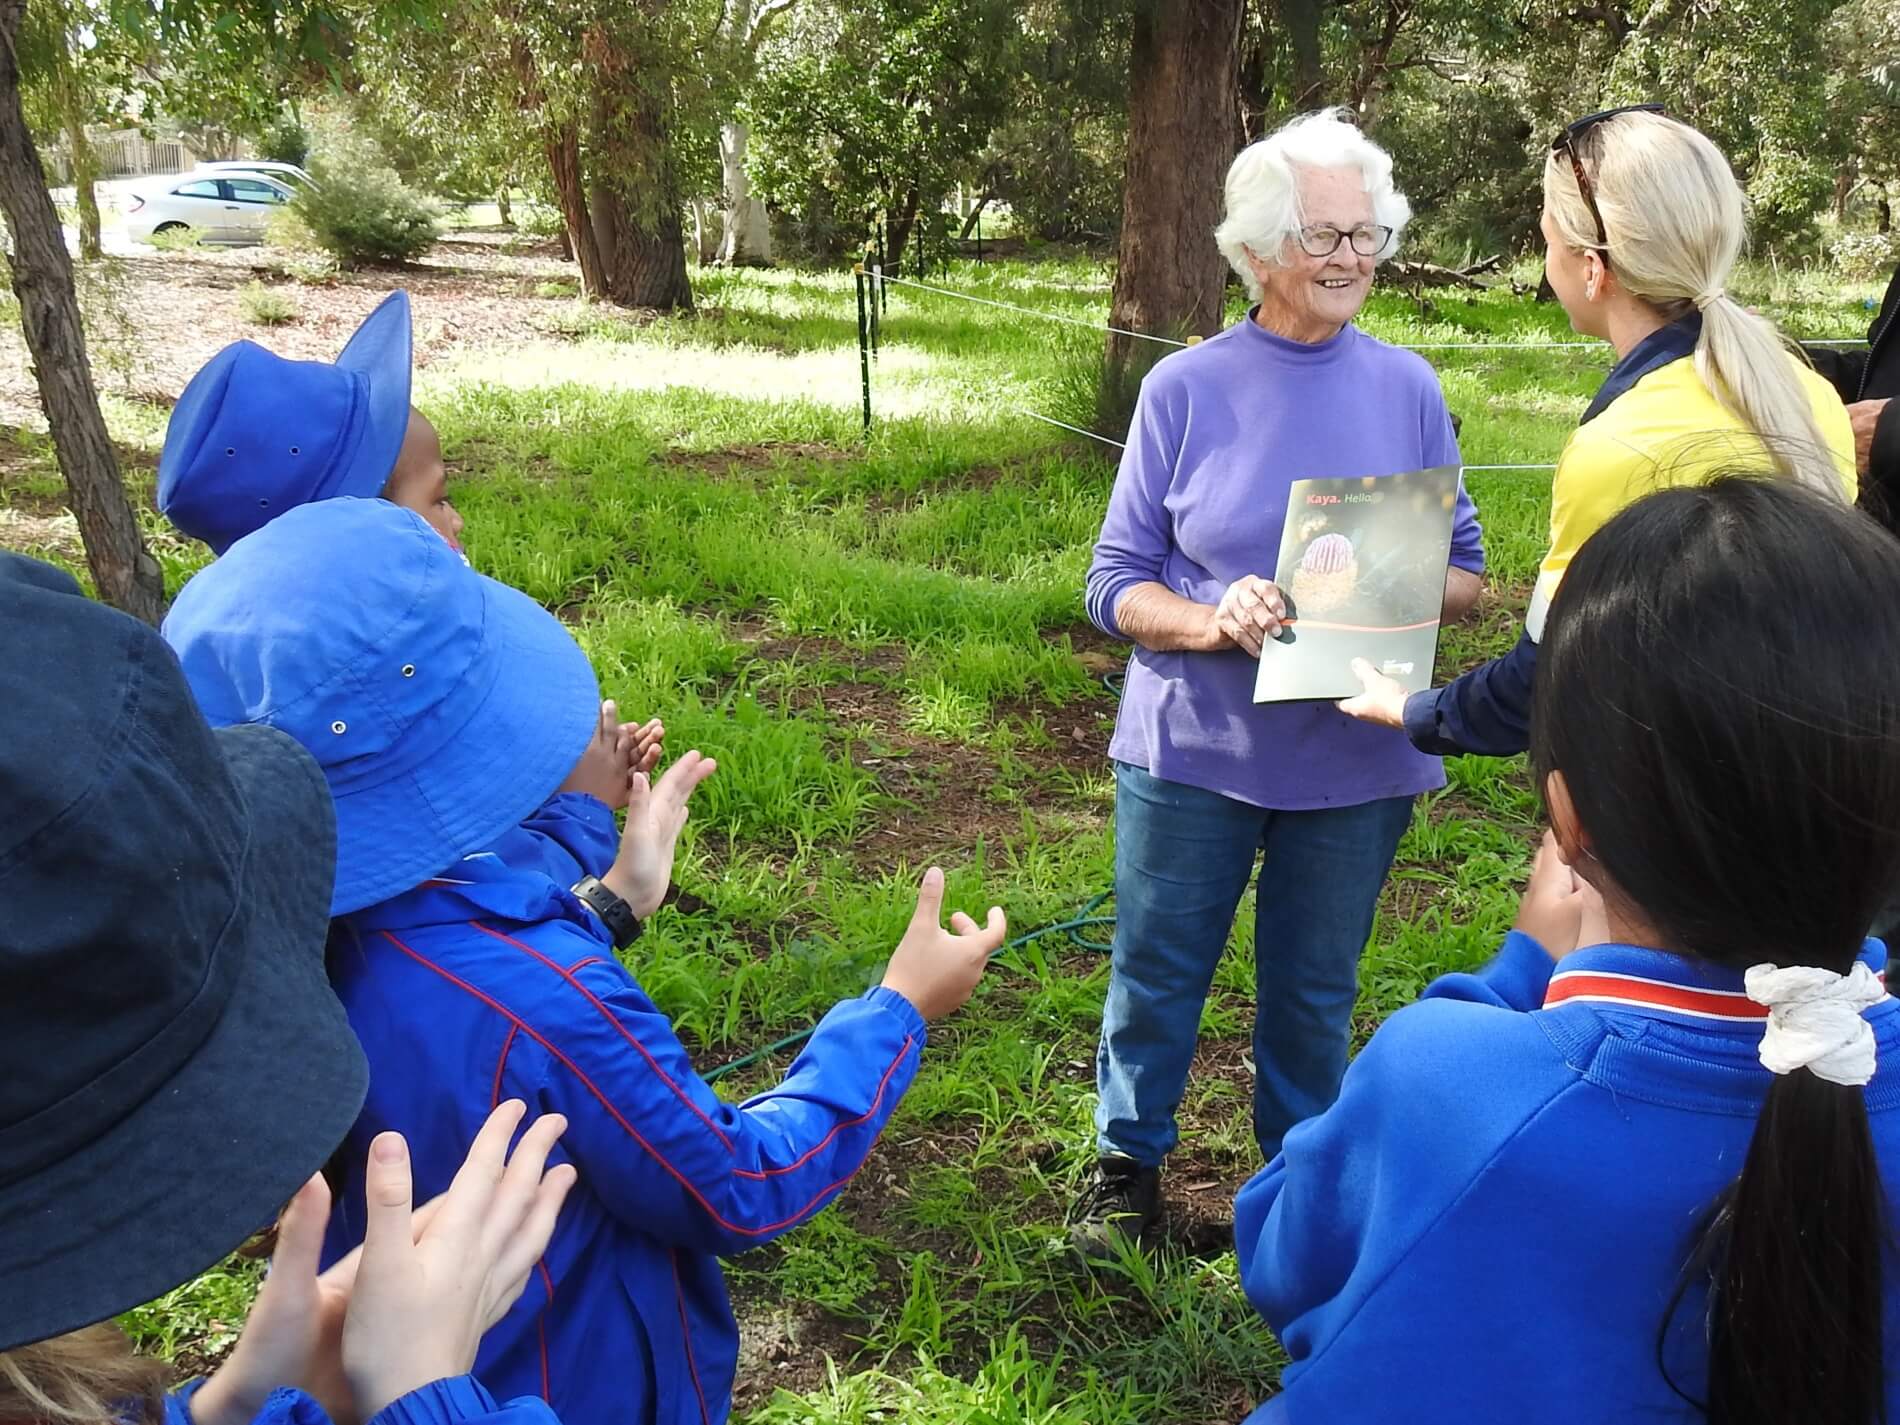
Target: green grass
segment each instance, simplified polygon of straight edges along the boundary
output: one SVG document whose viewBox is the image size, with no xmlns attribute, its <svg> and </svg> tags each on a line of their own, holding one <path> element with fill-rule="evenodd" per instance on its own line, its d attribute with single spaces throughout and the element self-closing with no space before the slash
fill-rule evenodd
<svg viewBox="0 0 1900 1425">
<path fill-rule="evenodd" d="M 1079 590 L 1114 468 L 1030 415 L 1066 410 L 1093 340 L 1054 323 L 894 287 L 882 318 L 869 438 L 860 430 L 854 294 L 850 274 L 700 271 L 697 315 L 655 322 L 572 300 L 570 286 L 546 282 L 547 319 L 516 348 L 436 362 L 419 373 L 417 402 L 439 425 L 475 566 L 545 602 L 569 622 L 625 715 L 665 717 L 670 748 L 701 747 L 722 765 L 698 796 L 679 873 L 690 907 L 657 914 L 630 963 L 709 1069 L 799 1027 L 872 980 L 904 928 L 922 864 L 944 862 L 953 906 L 1005 905 L 1015 934 L 1066 920 L 1111 885 L 1112 794 L 1102 750 L 1115 703 L 1098 676 L 1115 662 L 1084 629 Z M 1254 1163 L 1244 1059 L 1253 981 L 1250 900 L 1202 1021 L 1211 1053 L 1231 1070 L 1196 1077 L 1185 1110 L 1169 1245 L 1155 1258 L 1083 1275 L 1061 1251 L 1061 1213 L 1091 1160 L 1092 1063 L 1106 973 L 1103 926 L 1035 939 L 1003 954 L 968 1010 L 937 1027 L 919 1076 L 858 1186 L 801 1231 L 731 1264 L 747 1344 L 737 1418 L 744 1422 L 1036 1422 L 1041 1425 L 1234 1420 L 1273 1386 L 1283 1357 L 1240 1295 L 1219 1222 Z M 1451 760 L 1448 788 L 1417 806 L 1361 968 L 1360 1037 L 1440 972 L 1480 964 L 1511 920 L 1537 817 L 1520 761 Z M 1432 352 L 1474 466 L 1551 463 L 1609 362 L 1598 349 Z M 1441 676 L 1508 646 L 1544 543 L 1548 471 L 1473 473 L 1491 567 L 1480 617 L 1443 639 Z M 1560 311 L 1511 296 L 1378 292 L 1363 319 L 1373 333 L 1404 343 L 1569 339 Z M 141 1342 L 194 1366 L 226 1349 L 257 1269 L 218 1270 L 128 1318 Z M 1107 281 L 1099 263 L 958 264 L 946 285 L 1091 323 L 1104 319 Z M 1804 335 L 1853 334 L 1870 291 L 1758 271 L 1734 285 Z M 45 512 L 62 494 L 45 441 L 23 436 L 0 468 L 0 507 Z M 108 412 L 145 505 L 164 411 L 115 400 Z M 174 589 L 204 560 L 146 509 L 145 526 Z M 784 1052 L 720 1081 L 734 1098 L 775 1080 Z"/>
</svg>

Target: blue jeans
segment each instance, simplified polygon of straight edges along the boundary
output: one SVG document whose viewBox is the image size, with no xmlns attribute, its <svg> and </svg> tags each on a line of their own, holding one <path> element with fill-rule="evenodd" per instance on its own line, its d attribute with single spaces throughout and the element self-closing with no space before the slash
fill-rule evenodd
<svg viewBox="0 0 1900 1425">
<path fill-rule="evenodd" d="M 1098 1061 L 1097 1129 L 1099 1149 L 1157 1166 L 1178 1141 L 1176 1114 L 1185 1090 L 1203 1005 L 1258 850 L 1263 852 L 1256 896 L 1255 1135 L 1265 1159 L 1272 1160 L 1287 1129 L 1333 1103 L 1346 1067 L 1359 957 L 1371 932 L 1378 895 L 1409 820 L 1412 797 L 1306 811 L 1265 810 L 1207 790 L 1157 779 L 1141 768 L 1118 763 L 1116 802 L 1116 925 Z"/>
</svg>

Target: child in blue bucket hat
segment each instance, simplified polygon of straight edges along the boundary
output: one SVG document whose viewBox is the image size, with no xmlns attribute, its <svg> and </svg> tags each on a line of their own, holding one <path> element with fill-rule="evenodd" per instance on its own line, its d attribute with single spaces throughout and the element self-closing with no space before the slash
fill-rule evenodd
<svg viewBox="0 0 1900 1425">
<path fill-rule="evenodd" d="M 534 601 L 467 568 L 416 514 L 380 501 L 333 499 L 296 509 L 243 540 L 184 587 L 164 628 L 213 723 L 262 722 L 288 732 L 317 757 L 336 801 L 338 835 L 331 978 L 372 1066 L 368 1102 L 346 1145 L 347 1204 L 360 1200 L 366 1146 L 381 1131 L 400 1130 L 412 1145 L 418 1194 L 438 1192 L 494 1104 L 513 1095 L 570 1121 L 560 1148 L 581 1177 L 529 1290 L 485 1341 L 476 1373 L 497 1394 L 538 1393 L 571 1425 L 724 1421 L 740 1343 L 717 1258 L 768 1241 L 818 1213 L 856 1172 L 915 1074 L 929 1021 L 962 1005 L 1006 931 L 998 908 L 982 929 L 961 913 L 941 928 L 942 872 L 926 873 L 914 917 L 879 986 L 832 1009 L 780 1084 L 737 1105 L 721 1101 L 697 1074 L 668 1020 L 619 960 L 662 901 L 690 794 L 715 764 L 689 751 L 655 784 L 634 776 L 626 829 L 607 873 L 569 885 L 517 864 L 505 838 L 530 838 L 520 819 L 559 783 L 589 742 L 597 688 L 587 660 L 563 625 Z M 354 1208 L 336 1210 L 325 1256 L 340 1256 L 364 1236 Z"/>
<path fill-rule="evenodd" d="M 380 497 L 418 513 L 458 553 L 464 521 L 450 500 L 438 433 L 412 402 L 412 314 L 407 292 L 390 293 L 358 327 L 334 362 L 287 360 L 248 340 L 228 344 L 192 377 L 172 413 L 159 463 L 158 506 L 179 530 L 223 554 L 237 541 L 294 508 L 334 497 Z M 618 837 L 611 812 L 625 807 L 630 775 L 655 767 L 665 730 L 659 720 L 622 723 L 610 702 L 602 706 L 597 739 L 567 782 L 532 815 L 549 851 L 596 875 L 610 863 Z"/>
<path fill-rule="evenodd" d="M 408 293 L 391 292 L 358 327 L 334 362 L 287 360 L 248 340 L 222 348 L 188 383 L 171 415 L 158 467 L 158 507 L 179 530 L 222 554 L 237 540 L 294 507 L 331 497 L 383 497 L 420 513 L 451 546 L 458 548 L 463 522 L 448 497 L 439 438 L 432 424 L 411 405 L 412 323 Z"/>
<path fill-rule="evenodd" d="M 208 727 L 170 651 L 149 626 L 87 598 L 64 570 L 0 550 L 0 780 L 9 813 L 0 827 L 0 899 L 9 916 L 0 944 L 0 1038 L 9 1053 L 0 1095 L 0 1414 L 10 1425 L 349 1425 L 561 1425 L 539 1398 L 496 1402 L 469 1373 L 482 1331 L 527 1287 L 575 1171 L 541 1166 L 564 1122 L 511 1100 L 490 1117 L 445 1199 L 413 1217 L 407 1148 L 390 1134 L 374 1154 L 365 1249 L 317 1276 L 330 1195 L 320 1169 L 357 1116 L 369 1080 L 363 1052 L 325 976 L 335 812 L 319 768 L 294 740 L 266 726 Z M 275 1218 L 272 1266 L 233 1348 L 208 1378 L 176 1388 L 166 1363 L 140 1356 L 111 1319 L 210 1269 Z"/>
</svg>

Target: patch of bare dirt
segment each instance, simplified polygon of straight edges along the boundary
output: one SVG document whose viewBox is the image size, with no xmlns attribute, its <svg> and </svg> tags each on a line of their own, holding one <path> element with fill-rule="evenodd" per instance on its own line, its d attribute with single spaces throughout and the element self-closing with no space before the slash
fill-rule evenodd
<svg viewBox="0 0 1900 1425">
<path fill-rule="evenodd" d="M 733 1413 L 739 1416 L 767 1402 L 779 1388 L 804 1395 L 821 1387 L 826 1381 L 830 1361 L 850 1362 L 858 1355 L 863 1328 L 849 1325 L 816 1305 L 785 1300 L 773 1294 L 742 1288 L 734 1291 L 733 1301 L 740 1337 L 737 1371 L 733 1391 Z"/>
<path fill-rule="evenodd" d="M 670 450 L 656 457 L 656 462 L 669 468 L 691 470 L 714 475 L 746 473 L 797 461 L 837 462 L 862 459 L 864 452 L 824 442 L 787 441 L 737 444 L 704 451 Z"/>
<path fill-rule="evenodd" d="M 848 679 L 792 692 L 793 705 L 820 710 L 834 723 L 870 732 L 855 746 L 856 763 L 874 774 L 886 794 L 909 805 L 883 815 L 858 843 L 863 864 L 880 869 L 919 864 L 971 845 L 979 835 L 991 846 L 1022 830 L 1022 806 L 989 795 L 999 773 L 989 750 L 927 736 L 910 730 L 911 710 L 902 691 L 885 679 L 905 667 L 908 652 L 895 643 L 861 650 L 829 638 L 775 635 L 759 618 L 726 618 L 725 628 L 764 661 L 795 659 L 849 669 Z M 1063 708 L 1023 697 L 999 702 L 994 717 L 1032 723 L 1039 718 L 1051 742 L 1023 753 L 1035 765 L 1079 778 L 1100 774 L 1107 767 L 1107 743 L 1113 727 L 1113 711 L 1105 699 L 1078 700 Z M 1050 798 L 1039 794 L 1033 802 L 1037 811 L 1047 810 Z"/>
<path fill-rule="evenodd" d="M 854 847 L 860 864 L 873 873 L 948 857 L 960 861 L 979 838 L 992 847 L 1021 833 L 1026 805 L 990 795 L 1000 776 L 993 754 L 987 749 L 921 735 L 906 727 L 910 712 L 900 690 L 876 682 L 841 682 L 794 694 L 794 701 L 820 706 L 833 722 L 870 731 L 853 746 L 856 764 L 875 775 L 883 792 L 903 804 L 884 813 Z M 1106 764 L 1107 732 L 1091 710 L 1052 710 L 1037 704 L 1054 736 L 1054 746 L 1025 753 L 1032 761 L 1081 773 L 1098 773 Z M 1029 815 L 1045 815 L 1057 809 L 1047 793 L 1033 793 Z"/>
<path fill-rule="evenodd" d="M 0 547 L 49 551 L 70 559 L 83 560 L 84 551 L 76 518 L 60 509 L 47 514 L 0 504 Z"/>
<path fill-rule="evenodd" d="M 151 251 L 111 259 L 121 276 L 116 312 L 99 325 L 113 337 L 131 331 L 136 349 L 93 360 L 103 393 L 169 405 L 195 370 L 232 340 L 250 339 L 292 360 L 332 360 L 362 319 L 393 289 L 409 290 L 415 319 L 415 364 L 419 369 L 455 353 L 520 343 L 523 333 L 545 330 L 549 317 L 571 298 L 535 296 L 536 285 L 551 281 L 576 282 L 577 269 L 552 257 L 504 250 L 497 234 L 449 234 L 414 265 L 340 274 L 326 283 L 307 285 L 283 278 L 270 248 Z M 23 341 L 17 328 L 0 333 L 0 421 L 44 428 Z M 287 324 L 268 328 L 245 321 L 239 303 L 239 288 L 258 280 L 294 299 L 299 315 Z"/>
<path fill-rule="evenodd" d="M 820 636 L 785 636 L 774 632 L 758 617 L 724 615 L 724 628 L 729 636 L 750 646 L 758 659 L 768 662 L 796 659 L 801 661 L 843 665 L 859 672 L 896 672 L 904 666 L 909 654 L 902 644 L 882 644 L 868 649 L 853 647 L 837 640 Z"/>
</svg>

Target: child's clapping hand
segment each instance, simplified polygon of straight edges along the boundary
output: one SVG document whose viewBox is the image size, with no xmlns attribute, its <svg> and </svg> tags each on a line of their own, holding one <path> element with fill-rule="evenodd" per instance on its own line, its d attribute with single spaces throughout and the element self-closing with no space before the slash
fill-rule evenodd
<svg viewBox="0 0 1900 1425">
<path fill-rule="evenodd" d="M 616 702 L 610 699 L 602 703 L 595 736 L 559 791 L 589 794 L 616 811 L 628 807 L 633 775 L 650 773 L 660 760 L 665 727 L 657 718 L 641 724 L 619 722 Z"/>
<path fill-rule="evenodd" d="M 717 763 L 693 749 L 680 757 L 656 783 L 650 784 L 645 770 L 632 773 L 625 826 L 616 862 L 600 880 L 629 905 L 634 915 L 644 920 L 659 907 L 669 885 L 678 837 L 688 817 L 687 803 L 695 788 L 716 770 Z"/>
</svg>

